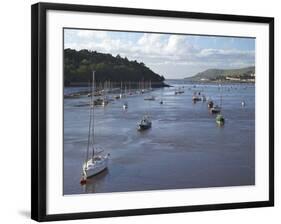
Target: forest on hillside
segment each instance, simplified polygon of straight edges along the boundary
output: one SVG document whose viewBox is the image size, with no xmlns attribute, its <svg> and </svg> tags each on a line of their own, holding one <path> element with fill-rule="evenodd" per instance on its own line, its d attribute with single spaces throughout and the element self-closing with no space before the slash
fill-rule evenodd
<svg viewBox="0 0 281 224">
<path fill-rule="evenodd" d="M 120 55 L 114 56 L 110 54 L 98 53 L 100 52 L 85 50 L 81 50 L 79 51 L 71 49 L 64 49 L 64 85 L 67 86 L 83 84 L 84 82 L 85 86 L 91 80 L 92 76 L 92 71 L 95 70 L 95 82 L 103 82 L 107 81 L 114 82 L 131 82 L 135 83 L 144 81 L 154 83 L 154 85 L 165 85 L 164 82 L 165 78 L 155 73 L 142 62 L 139 62 L 135 60 L 130 61 L 127 57 L 121 57 Z"/>
</svg>

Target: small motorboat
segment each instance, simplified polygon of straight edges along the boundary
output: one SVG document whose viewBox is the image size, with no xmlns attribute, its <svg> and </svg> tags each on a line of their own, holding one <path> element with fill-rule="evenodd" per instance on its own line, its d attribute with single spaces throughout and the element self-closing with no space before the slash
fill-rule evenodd
<svg viewBox="0 0 281 224">
<path fill-rule="evenodd" d="M 214 114 L 220 113 L 221 109 L 218 105 L 214 106 L 210 109 L 210 111 L 213 115 Z"/>
<path fill-rule="evenodd" d="M 175 91 L 175 95 L 182 94 L 184 93 L 184 90 L 180 88 L 179 89 Z"/>
<path fill-rule="evenodd" d="M 225 121 L 224 117 L 222 116 L 224 115 L 218 114 L 216 118 L 216 123 L 220 126 L 224 125 Z"/>
<path fill-rule="evenodd" d="M 138 130 L 141 131 L 146 130 L 150 128 L 151 128 L 152 124 L 152 123 L 151 119 L 147 116 L 144 116 L 142 120 L 138 123 Z"/>
<path fill-rule="evenodd" d="M 201 101 L 202 99 L 202 98 L 196 95 L 193 95 L 192 98 L 193 103 L 194 102 Z"/>
<path fill-rule="evenodd" d="M 95 107 L 97 105 L 100 105 L 98 106 L 102 105 L 103 101 L 103 99 L 99 98 L 95 100 L 94 99 L 94 103 Z"/>
</svg>

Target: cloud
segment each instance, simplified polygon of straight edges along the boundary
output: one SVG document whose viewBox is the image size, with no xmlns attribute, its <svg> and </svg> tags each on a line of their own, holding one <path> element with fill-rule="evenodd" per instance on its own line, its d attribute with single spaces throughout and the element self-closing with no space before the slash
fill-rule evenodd
<svg viewBox="0 0 281 224">
<path fill-rule="evenodd" d="M 172 71 L 176 71 L 183 76 L 190 75 L 187 71 L 194 71 L 199 70 L 198 72 L 208 68 L 226 68 L 241 67 L 255 64 L 255 50 L 248 50 L 238 49 L 230 45 L 234 42 L 233 38 L 229 38 L 230 48 L 222 48 L 223 45 L 218 37 L 205 37 L 200 39 L 200 36 L 176 35 L 163 34 L 143 33 L 110 32 L 104 31 L 76 30 L 66 30 L 65 35 L 65 48 L 70 48 L 78 50 L 85 49 L 116 55 L 118 54 L 131 60 L 137 60 L 143 62 L 157 72 L 165 73 L 169 71 L 166 75 L 172 77 Z M 203 47 L 202 41 L 209 38 L 208 47 Z M 221 48 L 216 47 L 221 45 Z"/>
<path fill-rule="evenodd" d="M 188 53 L 186 52 L 187 46 L 188 46 L 186 42 L 187 42 L 186 37 L 178 35 L 171 35 L 165 47 L 165 51 L 168 53 L 173 54 L 179 54 Z"/>
<path fill-rule="evenodd" d="M 103 39 L 108 37 L 106 32 L 95 31 L 89 30 L 78 30 L 77 32 L 77 36 L 79 37 L 89 39 L 87 38 L 99 39 Z"/>
<path fill-rule="evenodd" d="M 201 57 L 208 57 L 213 56 L 220 57 L 235 56 L 233 57 L 240 56 L 248 56 L 246 55 L 252 56 L 254 55 L 254 51 L 244 51 L 233 49 L 210 49 L 206 48 L 208 49 L 202 49 L 199 54 L 198 56 Z"/>
</svg>

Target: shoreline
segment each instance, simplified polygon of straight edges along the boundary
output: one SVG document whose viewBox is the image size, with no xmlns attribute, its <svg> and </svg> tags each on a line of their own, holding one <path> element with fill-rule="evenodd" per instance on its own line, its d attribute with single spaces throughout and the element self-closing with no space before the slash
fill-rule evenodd
<svg viewBox="0 0 281 224">
<path fill-rule="evenodd" d="M 89 83 L 87 82 L 80 82 L 78 83 L 74 83 L 64 84 L 64 87 L 89 87 Z M 154 88 L 172 87 L 172 86 L 164 82 L 162 83 L 151 83 L 151 87 Z M 132 89 L 134 89 L 133 87 Z"/>
<path fill-rule="evenodd" d="M 193 83 L 196 84 L 212 84 L 210 83 L 217 84 L 255 84 L 255 82 L 253 81 L 222 81 L 218 80 L 212 81 L 208 80 L 210 81 L 195 81 L 187 80 L 183 79 L 186 81 L 193 84 Z"/>
</svg>

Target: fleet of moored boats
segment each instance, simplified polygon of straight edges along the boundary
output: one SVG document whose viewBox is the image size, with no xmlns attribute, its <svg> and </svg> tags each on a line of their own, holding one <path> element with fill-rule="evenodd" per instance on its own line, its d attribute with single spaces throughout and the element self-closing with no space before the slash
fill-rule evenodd
<svg viewBox="0 0 281 224">
<path fill-rule="evenodd" d="M 91 84 L 91 93 L 87 94 L 90 99 L 90 115 L 88 137 L 88 141 L 85 160 L 82 166 L 82 177 L 80 183 L 85 185 L 87 179 L 107 169 L 107 166 L 110 154 L 106 153 L 102 150 L 97 150 L 94 137 L 94 106 L 106 106 L 111 100 L 106 96 L 106 92 L 105 90 L 98 92 L 95 91 L 95 73 L 93 70 L 93 80 Z M 209 99 L 207 101 L 207 97 L 199 91 L 195 91 L 192 97 L 192 102 L 195 103 L 199 101 L 206 102 L 210 113 L 213 114 L 217 114 L 215 121 L 219 126 L 223 126 L 225 122 L 225 118 L 222 114 L 222 94 L 220 94 L 220 105 L 215 104 L 213 100 Z M 149 115 L 145 114 L 141 120 L 137 124 L 137 131 L 144 131 L 152 127 L 152 121 Z M 128 93 L 126 87 L 124 92 L 122 90 L 122 86 L 120 94 L 114 96 L 114 99 L 126 98 L 127 94 L 132 95 L 131 91 Z M 175 90 L 175 95 L 184 94 L 184 86 L 183 86 Z M 154 95 L 149 95 L 144 98 L 144 100 L 155 101 L 156 99 Z M 127 101 L 123 103 L 123 109 L 126 110 L 128 109 L 128 103 Z M 137 93 L 142 94 L 148 91 L 147 89 L 142 89 Z M 246 102 L 242 101 L 240 106 L 244 107 Z M 162 96 L 159 103 L 162 104 L 164 103 Z M 151 82 L 148 89 L 152 91 Z M 221 85 L 220 88 L 221 91 Z"/>
</svg>

